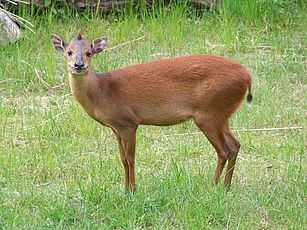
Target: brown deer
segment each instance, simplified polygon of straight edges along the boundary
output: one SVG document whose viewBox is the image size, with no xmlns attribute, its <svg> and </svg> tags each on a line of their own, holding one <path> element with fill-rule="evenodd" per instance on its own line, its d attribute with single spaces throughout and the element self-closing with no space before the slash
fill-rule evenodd
<svg viewBox="0 0 307 230">
<path fill-rule="evenodd" d="M 73 95 L 85 110 L 87 114 L 102 125 L 110 127 L 114 132 L 119 144 L 120 156 L 125 171 L 125 187 L 132 192 L 135 188 L 135 174 L 134 170 L 135 160 L 136 132 L 138 125 L 150 125 L 163 126 L 179 124 L 191 118 L 211 143 L 217 152 L 218 159 L 213 182 L 217 185 L 226 162 L 228 161 L 225 179 L 225 185 L 230 186 L 240 145 L 231 133 L 228 120 L 239 106 L 248 90 L 247 101 L 252 102 L 251 85 L 251 77 L 247 70 L 237 62 L 222 57 L 207 55 L 200 55 L 186 56 L 150 62 L 121 68 L 106 73 L 95 73 L 91 71 L 90 66 L 92 56 L 102 51 L 107 43 L 107 38 L 96 39 L 90 44 L 79 34 L 68 45 L 58 35 L 50 35 L 55 48 L 67 57 L 70 87 Z"/>
</svg>

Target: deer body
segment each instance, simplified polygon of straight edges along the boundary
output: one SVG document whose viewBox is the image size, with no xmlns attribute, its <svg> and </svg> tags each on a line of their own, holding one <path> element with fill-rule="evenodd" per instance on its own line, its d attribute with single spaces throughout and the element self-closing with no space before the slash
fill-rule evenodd
<svg viewBox="0 0 307 230">
<path fill-rule="evenodd" d="M 75 97 L 89 115 L 103 124 L 108 126 L 125 125 L 124 122 L 135 125 L 156 125 L 160 126 L 177 124 L 195 116 L 199 113 L 207 113 L 212 112 L 218 114 L 227 110 L 232 110 L 237 109 L 232 107 L 233 100 L 230 96 L 235 97 L 235 103 L 240 103 L 243 98 L 250 83 L 250 77 L 246 70 L 239 64 L 225 58 L 205 55 L 180 57 L 131 66 L 104 73 L 90 73 L 82 78 L 78 77 L 70 76 L 70 87 Z M 217 102 L 223 102 L 222 108 Z M 227 94 L 231 91 L 231 95 Z"/>
<path fill-rule="evenodd" d="M 225 164 L 228 161 L 225 183 L 229 186 L 231 182 L 233 171 L 240 145 L 230 132 L 228 120 L 239 106 L 248 90 L 248 100 L 251 100 L 251 79 L 249 74 L 242 65 L 226 58 L 207 55 L 194 55 L 163 60 L 130 66 L 103 73 L 92 73 L 85 63 L 85 69 L 80 75 L 71 70 L 69 78 L 71 90 L 74 96 L 88 114 L 100 123 L 113 129 L 118 141 L 121 159 L 125 172 L 125 185 L 127 189 L 133 190 L 135 186 L 134 168 L 135 150 L 135 135 L 138 125 L 154 125 L 161 126 L 178 124 L 192 118 L 197 126 L 201 129 L 218 153 L 218 161 L 214 180 L 217 184 Z M 65 47 L 65 51 L 75 44 L 71 44 Z M 90 49 L 95 50 L 95 40 Z"/>
</svg>

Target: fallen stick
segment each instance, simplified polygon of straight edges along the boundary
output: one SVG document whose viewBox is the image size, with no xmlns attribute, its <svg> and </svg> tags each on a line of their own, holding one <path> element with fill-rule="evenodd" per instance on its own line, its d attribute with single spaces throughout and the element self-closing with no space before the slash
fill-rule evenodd
<svg viewBox="0 0 307 230">
<path fill-rule="evenodd" d="M 277 131 L 290 130 L 294 130 L 303 129 L 303 127 L 299 127 L 293 126 L 295 127 L 282 127 L 264 128 L 260 128 L 242 129 L 233 129 L 233 132 L 251 132 L 268 131 Z M 168 134 L 162 135 L 163 137 L 174 136 L 186 136 L 202 134 L 202 132 L 198 131 L 200 132 L 183 133 L 172 134 Z"/>
<path fill-rule="evenodd" d="M 146 35 L 140 37 L 129 41 L 115 46 L 110 48 L 105 49 L 107 50 L 113 50 L 119 47 L 123 46 L 127 44 L 129 44 L 142 39 L 146 37 Z"/>
</svg>

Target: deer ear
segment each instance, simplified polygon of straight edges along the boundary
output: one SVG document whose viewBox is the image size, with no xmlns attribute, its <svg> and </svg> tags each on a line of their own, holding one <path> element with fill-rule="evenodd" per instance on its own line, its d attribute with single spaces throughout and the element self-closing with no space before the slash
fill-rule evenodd
<svg viewBox="0 0 307 230">
<path fill-rule="evenodd" d="M 51 40 L 53 43 L 56 50 L 62 53 L 64 53 L 65 49 L 68 46 L 65 43 L 59 36 L 52 34 L 51 36 Z"/>
<path fill-rule="evenodd" d="M 107 38 L 98 38 L 100 39 L 95 39 L 92 43 L 91 45 L 93 54 L 95 54 L 101 52 L 106 46 L 107 42 Z"/>
</svg>

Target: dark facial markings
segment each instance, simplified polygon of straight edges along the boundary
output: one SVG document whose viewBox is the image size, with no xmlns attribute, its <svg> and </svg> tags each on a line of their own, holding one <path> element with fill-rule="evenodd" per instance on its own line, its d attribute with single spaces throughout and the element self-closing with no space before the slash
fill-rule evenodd
<svg viewBox="0 0 307 230">
<path fill-rule="evenodd" d="M 86 42 L 86 41 L 82 39 L 80 41 L 78 38 L 73 40 L 72 44 L 75 49 L 76 61 L 83 61 L 83 57 L 85 53 L 86 57 L 91 57 L 92 55 L 91 49 L 90 51 L 87 47 L 88 46 L 89 46 Z M 86 50 L 88 51 L 85 51 Z"/>
</svg>

